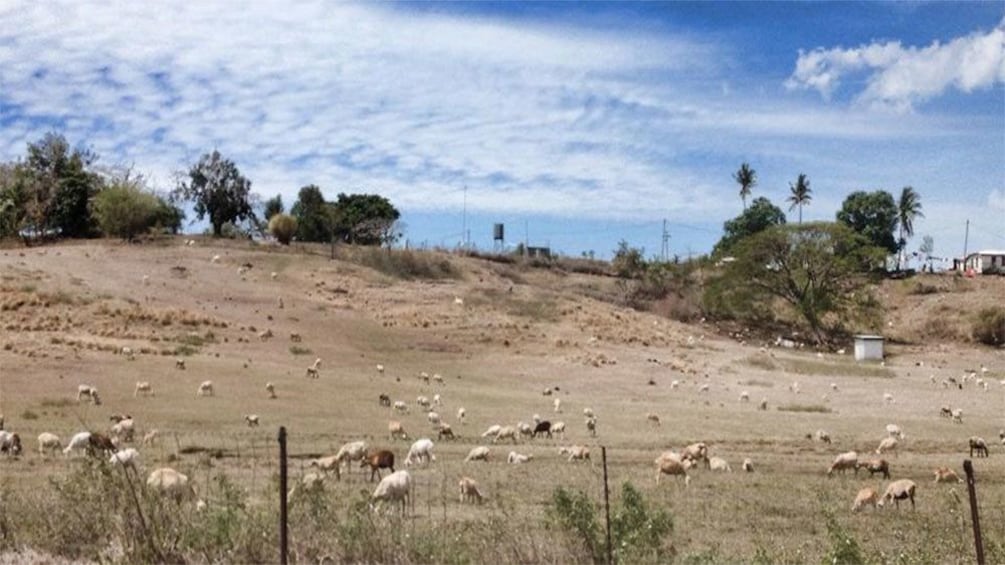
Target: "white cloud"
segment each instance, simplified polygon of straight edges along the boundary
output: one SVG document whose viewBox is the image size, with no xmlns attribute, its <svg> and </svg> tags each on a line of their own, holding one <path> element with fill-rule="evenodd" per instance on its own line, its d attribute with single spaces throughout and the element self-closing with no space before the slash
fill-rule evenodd
<svg viewBox="0 0 1005 565">
<path fill-rule="evenodd" d="M 1005 190 L 999 189 L 993 189 L 988 193 L 987 202 L 989 208 L 1005 213 Z"/>
<path fill-rule="evenodd" d="M 901 111 L 910 110 L 914 103 L 938 96 L 952 88 L 965 92 L 994 87 L 1005 82 L 1005 20 L 997 27 L 986 33 L 978 32 L 954 39 L 944 44 L 937 41 L 925 48 L 903 47 L 899 41 L 871 44 L 849 49 L 837 48 L 828 49 L 818 48 L 808 52 L 801 51 L 794 71 L 785 84 L 790 89 L 816 89 L 827 100 L 840 87 L 842 79 L 850 75 L 863 72 L 867 74 L 866 86 L 855 98 L 856 102 L 873 107 L 883 107 Z"/>
</svg>

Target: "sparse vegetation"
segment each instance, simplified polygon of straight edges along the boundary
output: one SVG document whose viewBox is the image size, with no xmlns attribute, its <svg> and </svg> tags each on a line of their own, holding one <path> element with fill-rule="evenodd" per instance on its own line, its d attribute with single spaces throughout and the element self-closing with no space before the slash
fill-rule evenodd
<svg viewBox="0 0 1005 565">
<path fill-rule="evenodd" d="M 777 411 L 788 412 L 815 413 L 831 413 L 832 409 L 826 406 L 817 404 L 788 404 L 784 405 L 777 406 Z"/>
<path fill-rule="evenodd" d="M 312 354 L 312 350 L 309 348 L 295 345 L 289 346 L 289 352 L 294 355 L 308 355 Z"/>
<path fill-rule="evenodd" d="M 359 264 L 366 266 L 391 277 L 404 280 L 423 279 L 428 280 L 451 279 L 461 279 L 461 273 L 443 253 L 406 250 L 398 250 L 374 247 L 355 247 L 347 254 L 349 259 Z"/>
<path fill-rule="evenodd" d="M 980 310 L 977 315 L 972 328 L 972 333 L 973 337 L 976 341 L 985 345 L 994 346 L 1000 346 L 1005 345 L 1005 307 L 991 307 Z"/>
</svg>

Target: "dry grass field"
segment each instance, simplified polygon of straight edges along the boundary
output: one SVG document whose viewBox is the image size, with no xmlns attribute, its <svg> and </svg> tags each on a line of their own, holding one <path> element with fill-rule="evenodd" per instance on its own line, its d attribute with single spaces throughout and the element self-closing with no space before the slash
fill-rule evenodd
<svg viewBox="0 0 1005 565">
<path fill-rule="evenodd" d="M 292 511 L 291 532 L 296 560 L 408 562 L 579 562 L 591 559 L 576 539 L 557 527 L 548 512 L 556 487 L 582 491 L 600 503 L 603 491 L 600 446 L 607 446 L 612 502 L 617 508 L 625 481 L 637 487 L 650 508 L 668 511 L 674 525 L 654 563 L 803 563 L 836 562 L 971 563 L 974 554 L 965 485 L 932 484 L 937 465 L 961 470 L 969 436 L 984 436 L 992 446 L 990 458 L 975 459 L 988 563 L 1005 563 L 1005 450 L 997 436 L 1005 421 L 1005 353 L 962 341 L 967 312 L 1005 298 L 1005 279 L 957 282 L 934 276 L 884 285 L 892 345 L 885 366 L 856 364 L 849 355 L 781 349 L 726 339 L 704 324 L 686 325 L 591 298 L 613 292 L 611 279 L 431 253 L 409 253 L 406 268 L 431 277 L 402 278 L 381 272 L 379 251 L 344 250 L 331 262 L 323 249 L 289 249 L 202 240 L 189 247 L 181 239 L 138 245 L 98 242 L 0 250 L 0 411 L 26 444 L 22 458 L 0 457 L 0 546 L 9 561 L 26 547 L 67 558 L 129 560 L 129 550 L 74 543 L 74 527 L 89 517 L 74 516 L 72 487 L 105 473 L 79 458 L 39 456 L 34 438 L 48 430 L 66 441 L 79 430 L 107 431 L 111 413 L 131 413 L 142 433 L 157 428 L 159 441 L 141 449 L 140 474 L 168 465 L 190 475 L 217 529 L 227 519 L 241 525 L 178 554 L 183 561 L 275 561 L 276 431 L 281 424 L 289 430 L 292 478 L 301 477 L 310 458 L 333 453 L 354 438 L 394 450 L 401 467 L 410 442 L 388 440 L 387 420 L 400 418 L 411 437 L 436 437 L 415 398 L 441 394 L 439 412 L 461 438 L 435 443 L 436 462 L 412 470 L 417 483 L 414 509 L 404 523 L 360 508 L 372 486 L 356 467 Z M 886 483 L 863 472 L 827 478 L 826 469 L 836 454 L 850 450 L 871 454 L 894 422 L 908 435 L 889 459 L 893 476 L 918 482 L 917 508 L 849 511 L 856 492 L 866 485 L 882 491 Z M 690 488 L 674 480 L 654 481 L 656 455 L 698 441 L 733 465 L 732 474 L 693 469 Z M 493 445 L 479 436 L 489 425 L 532 422 L 532 415 L 568 424 L 566 437 Z M 477 479 L 489 497 L 483 506 L 459 505 L 455 485 L 463 474 Z M 568 463 L 557 448 L 575 443 L 591 446 L 593 463 Z M 972 369 L 990 385 L 943 388 L 941 380 L 963 376 Z M 377 403 L 381 392 L 409 404 L 409 414 L 397 415 Z M 76 402 L 78 384 L 98 387 L 102 405 Z M 491 446 L 489 463 L 462 463 L 470 447 Z M 586 432 L 582 409 L 589 407 L 598 415 L 597 437 Z M 962 425 L 938 416 L 942 405 L 963 409 Z M 507 465 L 509 450 L 535 456 L 527 465 Z M 134 398 L 135 381 L 150 381 L 154 395 Z M 198 384 L 211 378 L 215 396 L 197 397 Z M 820 428 L 830 433 L 831 445 L 805 438 Z M 315 357 L 322 360 L 318 380 L 304 377 Z M 421 372 L 443 375 L 443 385 L 417 378 Z M 243 415 L 259 414 L 262 426 L 249 429 Z M 178 511 L 195 523 L 210 523 L 185 507 Z M 739 463 L 749 456 L 756 472 L 743 473 Z M 279 398 L 269 399 L 264 387 L 271 380 Z M 660 415 L 659 428 L 645 421 L 649 412 Z M 553 412 L 553 399 L 561 398 L 562 414 Z M 460 406 L 468 413 L 463 424 L 455 416 Z M 939 288 L 917 290 L 918 280 Z"/>
</svg>

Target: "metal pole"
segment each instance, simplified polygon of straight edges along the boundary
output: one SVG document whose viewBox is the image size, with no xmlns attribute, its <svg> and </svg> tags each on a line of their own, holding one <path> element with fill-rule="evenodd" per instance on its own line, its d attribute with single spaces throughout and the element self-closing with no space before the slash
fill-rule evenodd
<svg viewBox="0 0 1005 565">
<path fill-rule="evenodd" d="M 278 433 L 279 451 L 279 479 L 280 485 L 279 489 L 280 501 L 280 564 L 287 565 L 288 561 L 288 533 L 287 510 L 287 435 L 285 426 L 281 426 Z"/>
<path fill-rule="evenodd" d="M 964 471 L 966 475 L 974 534 L 976 555 L 976 561 L 978 565 L 985 565 L 985 560 L 982 542 L 975 486 L 975 480 L 974 471 L 971 460 L 967 459 L 963 462 Z"/>
<path fill-rule="evenodd" d="M 963 257 L 961 268 L 965 275 L 967 270 L 966 262 L 968 247 L 969 225 L 969 219 L 967 219 L 966 222 L 965 239 Z"/>
<path fill-rule="evenodd" d="M 613 550 L 611 536 L 610 513 L 609 496 L 608 473 L 606 451 L 606 447 L 601 445 L 601 453 L 603 465 L 604 491 L 605 518 L 607 559 L 608 565 L 613 565 Z"/>
</svg>

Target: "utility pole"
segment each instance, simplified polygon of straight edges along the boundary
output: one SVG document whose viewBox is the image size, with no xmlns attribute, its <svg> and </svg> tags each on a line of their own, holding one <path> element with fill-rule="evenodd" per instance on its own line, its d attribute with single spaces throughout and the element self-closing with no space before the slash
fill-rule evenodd
<svg viewBox="0 0 1005 565">
<path fill-rule="evenodd" d="M 667 229 L 667 220 L 663 219 L 662 237 L 661 256 L 663 262 L 667 262 L 669 254 L 669 245 L 670 235 Z"/>
<path fill-rule="evenodd" d="M 966 262 L 968 247 L 969 225 L 969 219 L 967 219 L 966 222 L 965 240 L 964 247 L 962 265 L 962 270 L 965 275 L 967 269 Z"/>
</svg>

